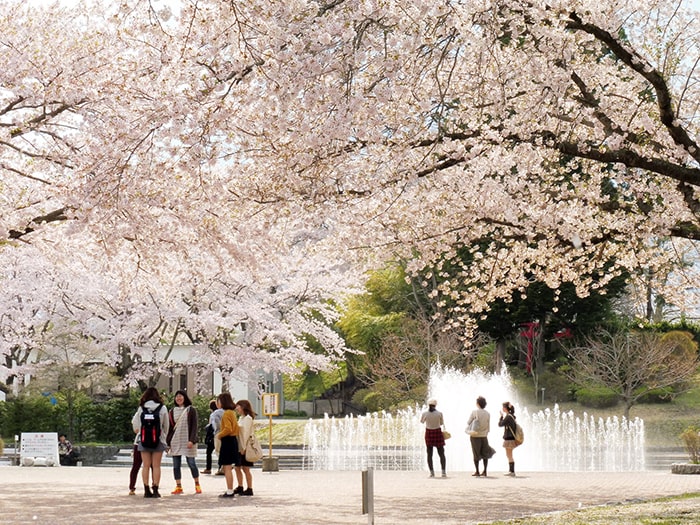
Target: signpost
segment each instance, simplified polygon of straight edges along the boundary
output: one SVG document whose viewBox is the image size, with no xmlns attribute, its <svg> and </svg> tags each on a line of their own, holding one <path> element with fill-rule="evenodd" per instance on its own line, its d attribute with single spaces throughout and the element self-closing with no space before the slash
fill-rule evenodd
<svg viewBox="0 0 700 525">
<path fill-rule="evenodd" d="M 262 395 L 263 415 L 264 415 L 269 417 L 269 455 L 267 458 L 263 458 L 263 463 L 262 470 L 265 472 L 275 472 L 279 471 L 278 458 L 272 456 L 272 416 L 276 416 L 279 415 L 279 393 L 266 393 Z"/>
</svg>

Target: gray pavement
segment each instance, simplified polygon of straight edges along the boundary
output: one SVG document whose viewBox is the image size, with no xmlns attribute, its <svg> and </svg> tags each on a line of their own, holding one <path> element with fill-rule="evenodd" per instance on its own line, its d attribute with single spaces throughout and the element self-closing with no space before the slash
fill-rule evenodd
<svg viewBox="0 0 700 525">
<path fill-rule="evenodd" d="M 362 515 L 362 473 L 358 471 L 283 471 L 271 473 L 254 469 L 254 497 L 218 498 L 225 488 L 224 477 L 201 475 L 203 494 L 195 496 L 193 482 L 187 469 L 183 469 L 184 496 L 169 495 L 174 486 L 171 468 L 164 469 L 161 491 L 164 496 L 160 500 L 144 499 L 140 490 L 137 496 L 128 496 L 128 469 L 97 467 L 9 467 L 0 467 L 0 522 L 4 524 L 70 525 L 115 524 L 193 525 L 201 523 L 312 524 L 370 524 L 369 515 Z M 662 471 L 619 473 L 604 472 L 570 473 L 523 472 L 513 479 L 503 476 L 502 471 L 495 471 L 486 478 L 475 478 L 465 472 L 450 473 L 446 479 L 428 479 L 426 472 L 374 471 L 374 524 L 474 524 L 551 512 L 700 492 L 700 476 L 677 475 Z"/>
</svg>

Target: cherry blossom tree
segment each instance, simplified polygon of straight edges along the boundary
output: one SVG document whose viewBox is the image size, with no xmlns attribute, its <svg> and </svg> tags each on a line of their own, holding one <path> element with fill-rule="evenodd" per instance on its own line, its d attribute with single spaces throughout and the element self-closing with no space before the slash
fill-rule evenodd
<svg viewBox="0 0 700 525">
<path fill-rule="evenodd" d="M 679 240 L 698 240 L 698 53 L 697 17 L 687 0 L 536 1 L 383 0 L 199 1 L 131 0 L 45 7 L 17 0 L 0 0 L 0 45 L 5 64 L 0 74 L 0 231 L 6 252 L 37 248 L 50 266 L 61 267 L 81 245 L 87 274 L 101 274 L 103 334 L 130 341 L 155 341 L 164 328 L 214 343 L 248 323 L 250 343 L 234 354 L 249 364 L 320 358 L 306 353 L 298 335 L 313 328 L 335 350 L 342 346 L 308 314 L 362 279 L 362 270 L 388 259 L 409 260 L 413 272 L 457 260 L 458 249 L 473 249 L 469 264 L 435 293 L 451 298 L 457 325 L 535 280 L 554 288 L 571 281 L 581 296 L 623 272 L 667 284 L 667 276 L 678 267 L 677 252 L 666 248 Z M 211 343 L 209 353 L 217 360 L 233 359 L 227 347 Z M 132 327 L 117 331 L 119 321 Z"/>
</svg>

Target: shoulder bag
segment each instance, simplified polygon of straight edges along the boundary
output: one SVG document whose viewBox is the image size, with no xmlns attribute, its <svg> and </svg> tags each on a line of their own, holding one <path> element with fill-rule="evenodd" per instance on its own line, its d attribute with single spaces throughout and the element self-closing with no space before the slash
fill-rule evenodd
<svg viewBox="0 0 700 525">
<path fill-rule="evenodd" d="M 262 447 L 257 437 L 253 431 L 246 442 L 245 451 L 245 457 L 246 461 L 251 462 L 255 462 L 261 460 L 264 454 Z"/>
</svg>

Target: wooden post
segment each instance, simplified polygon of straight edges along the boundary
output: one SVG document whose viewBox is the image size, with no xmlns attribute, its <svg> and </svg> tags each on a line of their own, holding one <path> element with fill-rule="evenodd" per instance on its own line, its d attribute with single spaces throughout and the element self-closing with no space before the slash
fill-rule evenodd
<svg viewBox="0 0 700 525">
<path fill-rule="evenodd" d="M 272 416 L 279 415 L 279 394 L 271 393 L 262 394 L 263 408 L 263 414 L 269 416 L 269 456 L 263 459 L 262 471 L 266 472 L 275 472 L 279 471 L 279 465 L 278 458 L 272 456 Z"/>
<path fill-rule="evenodd" d="M 272 415 L 269 415 L 269 457 L 272 457 Z"/>
</svg>

